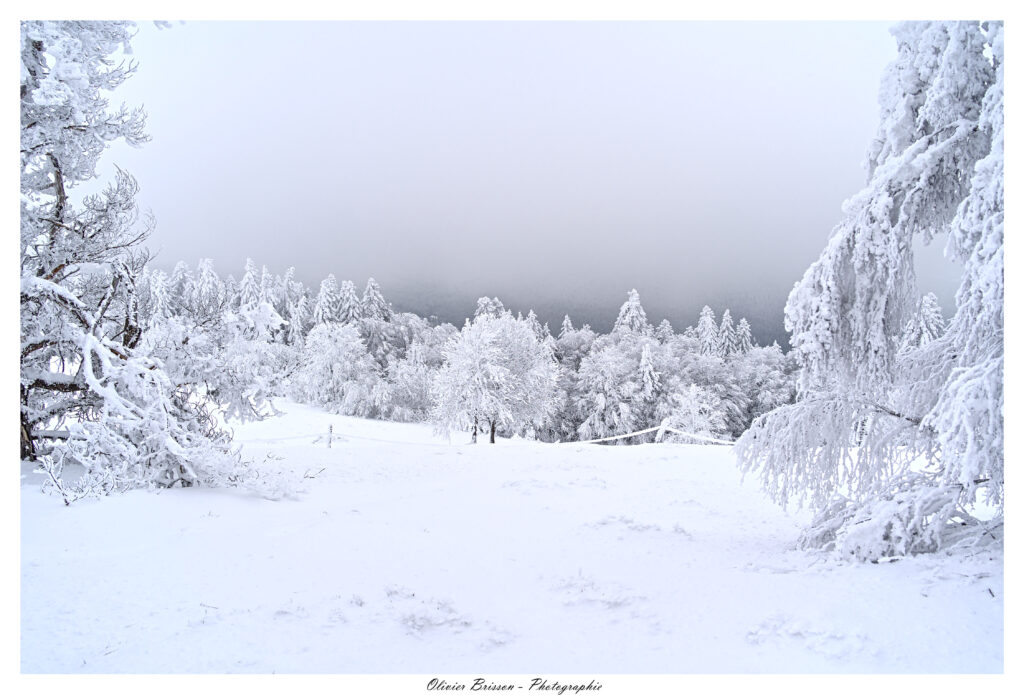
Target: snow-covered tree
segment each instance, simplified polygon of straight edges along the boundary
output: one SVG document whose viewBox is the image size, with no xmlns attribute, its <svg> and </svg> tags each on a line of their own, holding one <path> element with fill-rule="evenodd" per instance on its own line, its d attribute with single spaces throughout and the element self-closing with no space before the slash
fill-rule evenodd
<svg viewBox="0 0 1024 695">
<path fill-rule="evenodd" d="M 935 294 L 930 292 L 923 296 L 916 312 L 908 322 L 902 340 L 902 345 L 904 349 L 920 348 L 941 336 L 945 328 L 945 324 L 941 308 Z"/>
<path fill-rule="evenodd" d="M 198 262 L 194 279 L 188 287 L 185 295 L 181 304 L 181 314 L 186 315 L 198 325 L 212 326 L 218 322 L 226 310 L 226 295 L 223 283 L 215 271 L 212 259 L 204 258 Z"/>
<path fill-rule="evenodd" d="M 241 309 L 246 310 L 253 309 L 261 302 L 262 274 L 251 258 L 247 258 L 244 271 L 240 283 L 240 300 L 239 305 Z"/>
<path fill-rule="evenodd" d="M 655 337 L 663 344 L 668 342 L 675 334 L 672 326 L 668 319 L 663 319 L 660 323 L 655 331 Z"/>
<path fill-rule="evenodd" d="M 1003 505 L 1002 405 L 1003 401 L 1003 342 L 1002 24 L 966 22 L 903 23 L 893 30 L 900 51 L 883 76 L 881 93 L 882 123 L 870 150 L 868 186 L 844 205 L 844 216 L 822 254 L 790 294 L 785 319 L 801 368 L 798 402 L 757 419 L 738 449 L 745 470 L 757 470 L 770 493 L 778 500 L 807 499 L 821 512 L 804 540 L 809 545 L 826 545 L 862 559 L 928 551 L 954 543 L 959 535 L 993 538 L 1002 516 L 986 526 L 967 513 L 982 489 L 989 504 Z M 917 349 L 899 351 L 903 329 L 916 301 L 912 251 L 915 239 L 927 240 L 948 232 L 947 253 L 965 262 L 956 310 L 946 334 Z"/>
<path fill-rule="evenodd" d="M 568 314 L 566 314 L 562 322 L 560 332 L 558 337 L 560 338 L 564 337 L 567 333 L 571 333 L 574 329 L 572 322 Z"/>
<path fill-rule="evenodd" d="M 640 395 L 642 399 L 653 401 L 657 395 L 661 387 L 661 378 L 653 363 L 649 344 L 645 344 L 642 348 L 639 369 Z"/>
<path fill-rule="evenodd" d="M 292 345 L 300 345 L 303 338 L 312 319 L 311 311 L 309 307 L 309 301 L 305 295 L 301 295 L 297 299 L 289 308 L 289 321 L 286 330 L 287 342 Z"/>
<path fill-rule="evenodd" d="M 713 310 L 709 306 L 705 305 L 701 311 L 696 329 L 696 333 L 700 344 L 701 354 L 711 356 L 721 356 L 720 332 L 716 323 Z"/>
<path fill-rule="evenodd" d="M 154 270 L 145 274 L 144 280 L 140 285 L 140 291 L 146 295 L 147 305 L 144 311 L 140 309 L 140 316 L 146 326 L 150 327 L 167 319 L 172 313 L 171 300 L 169 296 L 168 277 L 163 271 Z"/>
<path fill-rule="evenodd" d="M 477 302 L 477 306 L 474 313 L 474 318 L 486 314 L 497 317 L 504 313 L 506 310 L 499 298 L 480 297 Z"/>
<path fill-rule="evenodd" d="M 730 310 L 726 309 L 723 314 L 719 330 L 719 349 L 722 357 L 732 357 L 740 352 L 739 345 L 739 339 L 737 331 L 733 323 Z"/>
<path fill-rule="evenodd" d="M 362 317 L 367 318 L 378 319 L 384 321 L 390 321 L 393 315 L 393 310 L 390 304 L 385 299 L 378 283 L 372 277 L 368 279 L 363 295 L 361 303 L 362 311 Z"/>
<path fill-rule="evenodd" d="M 652 330 L 641 303 L 639 295 L 636 289 L 631 289 L 628 294 L 626 302 L 621 306 L 612 331 L 631 331 L 638 334 L 650 334 Z"/>
<path fill-rule="evenodd" d="M 435 384 L 435 401 L 434 420 L 440 430 L 471 429 L 474 442 L 480 428 L 488 427 L 492 444 L 499 427 L 516 434 L 543 424 L 554 411 L 557 377 L 556 363 L 547 345 L 539 341 L 527 323 L 506 313 L 496 317 L 484 312 L 465 325 L 461 332 L 449 343 L 445 351 L 446 362 L 439 372 Z"/>
<path fill-rule="evenodd" d="M 795 358 L 784 355 L 778 345 L 753 348 L 738 356 L 733 362 L 734 373 L 741 389 L 748 397 L 743 419 L 742 430 L 746 430 L 755 419 L 779 407 L 793 403 L 796 393 L 796 382 L 795 373 L 798 367 Z"/>
<path fill-rule="evenodd" d="M 746 318 L 741 318 L 737 326 L 736 333 L 737 349 L 740 354 L 746 354 L 754 347 L 754 343 L 751 328 Z"/>
<path fill-rule="evenodd" d="M 322 323 L 314 327 L 307 335 L 302 352 L 301 364 L 293 377 L 292 394 L 296 400 L 316 405 L 341 414 L 367 417 L 376 415 L 382 409 L 386 390 L 379 368 L 368 352 L 355 327 L 336 323 Z"/>
<path fill-rule="evenodd" d="M 191 291 L 193 280 L 188 264 L 183 261 L 178 261 L 170 274 L 167 285 L 171 304 L 172 311 L 176 314 L 182 311 L 182 307 Z"/>
<path fill-rule="evenodd" d="M 97 161 L 109 143 L 120 140 L 136 146 L 145 142 L 143 111 L 123 107 L 109 112 L 106 96 L 134 73 L 134 66 L 111 58 L 120 49 L 128 50 L 133 29 L 131 23 L 31 21 L 21 23 L 21 246 L 21 456 L 38 461 L 67 502 L 86 490 L 105 491 L 152 485 L 162 486 L 237 482 L 245 471 L 211 417 L 173 382 L 141 343 L 144 327 L 140 322 L 137 284 L 147 257 L 139 250 L 149 228 L 137 226 L 136 181 L 120 169 L 107 189 L 73 203 L 71 196 L 75 185 L 95 177 Z M 85 471 L 77 490 L 61 474 L 65 463 L 78 463 Z"/>
<path fill-rule="evenodd" d="M 530 309 L 525 319 L 524 319 L 533 332 L 538 341 L 543 341 L 550 336 L 550 331 L 546 330 L 544 325 L 541 324 L 534 311 Z"/>
<path fill-rule="evenodd" d="M 578 432 L 581 439 L 596 439 L 629 433 L 644 428 L 647 404 L 642 395 L 643 379 L 640 361 L 648 340 L 628 330 L 613 333 L 596 339 L 590 352 L 581 361 L 578 372 L 578 398 L 576 406 L 580 414 L 581 422 Z"/>
<path fill-rule="evenodd" d="M 692 384 L 668 390 L 664 399 L 660 402 L 655 415 L 658 420 L 671 427 L 687 433 L 707 437 L 722 437 L 727 429 L 719 398 L 711 390 Z M 686 443 L 693 443 L 694 439 L 668 432 L 665 436 L 665 441 L 680 441 Z"/>
<path fill-rule="evenodd" d="M 354 284 L 350 280 L 346 280 L 341 283 L 339 291 L 339 307 L 338 318 L 341 323 L 349 324 L 353 324 L 359 321 L 364 315 L 363 304 L 356 292 Z"/>
<path fill-rule="evenodd" d="M 340 295 L 334 274 L 330 274 L 322 282 L 312 312 L 312 318 L 314 325 L 321 325 L 327 323 L 339 321 Z"/>
<path fill-rule="evenodd" d="M 443 351 L 446 345 L 458 332 L 453 325 L 445 323 L 437 326 L 424 326 L 413 335 L 403 357 L 391 363 L 388 370 L 388 380 L 390 388 L 390 418 L 401 421 L 422 421 L 428 419 L 434 406 L 433 386 L 437 373 L 444 361 Z"/>
</svg>

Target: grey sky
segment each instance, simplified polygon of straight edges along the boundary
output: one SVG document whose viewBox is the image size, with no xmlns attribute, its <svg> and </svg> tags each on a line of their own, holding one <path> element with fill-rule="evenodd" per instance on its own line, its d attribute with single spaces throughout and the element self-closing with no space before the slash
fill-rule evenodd
<svg viewBox="0 0 1024 695">
<path fill-rule="evenodd" d="M 140 72 L 115 95 L 130 104 L 145 103 L 153 141 L 138 151 L 118 146 L 105 158 L 133 172 L 142 187 L 140 203 L 154 212 L 159 225 L 150 242 L 162 268 L 211 256 L 219 272 L 238 276 L 247 256 L 279 273 L 294 264 L 298 278 L 315 288 L 328 272 L 362 286 L 373 275 L 396 307 L 461 323 L 480 295 L 497 295 L 514 310 L 533 309 L 555 328 L 564 313 L 606 331 L 630 288 L 636 287 L 653 322 L 668 318 L 678 330 L 694 322 L 703 304 L 749 318 L 760 341 L 783 340 L 782 309 L 788 292 L 820 250 L 841 213 L 840 204 L 864 184 L 863 156 L 876 127 L 878 78 L 896 50 L 885 23 L 188 23 L 163 32 L 143 23 L 133 45 Z M 934 248 L 921 271 L 922 290 L 935 290 L 949 316 L 956 276 Z"/>
</svg>

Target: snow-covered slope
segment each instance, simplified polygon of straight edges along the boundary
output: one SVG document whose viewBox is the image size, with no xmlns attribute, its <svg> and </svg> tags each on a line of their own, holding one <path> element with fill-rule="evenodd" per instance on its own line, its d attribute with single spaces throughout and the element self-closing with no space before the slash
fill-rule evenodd
<svg viewBox="0 0 1024 695">
<path fill-rule="evenodd" d="M 436 438 L 429 427 L 352 419 L 285 402 L 285 416 L 236 428 L 247 456 L 301 478 L 301 493 L 274 502 L 235 490 L 177 489 L 79 501 L 70 507 L 38 492 L 39 476 L 26 475 L 22 490 L 22 671 L 34 672 L 652 673 L 789 672 L 999 672 L 1003 666 L 1003 556 L 978 555 L 968 560 L 929 556 L 878 565 L 848 564 L 790 549 L 805 516 L 787 514 L 763 498 L 754 481 L 741 482 L 729 448 L 664 444 L 622 447 L 501 441 L 494 446 Z M 325 441 L 329 423 L 335 428 L 331 447 Z"/>
</svg>

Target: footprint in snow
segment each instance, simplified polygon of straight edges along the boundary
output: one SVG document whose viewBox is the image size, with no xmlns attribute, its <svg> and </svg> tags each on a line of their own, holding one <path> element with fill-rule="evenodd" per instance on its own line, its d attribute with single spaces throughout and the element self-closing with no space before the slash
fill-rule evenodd
<svg viewBox="0 0 1024 695">
<path fill-rule="evenodd" d="M 484 652 L 509 644 L 515 638 L 513 633 L 497 626 L 488 620 L 475 620 L 458 610 L 451 600 L 418 595 L 410 588 L 398 585 L 392 585 L 385 588 L 385 599 L 382 607 L 376 611 L 377 615 L 396 621 L 408 635 L 419 638 L 435 633 L 445 633 L 458 636 L 467 641 L 474 642 Z"/>
<path fill-rule="evenodd" d="M 877 656 L 879 652 L 867 636 L 861 633 L 849 634 L 780 615 L 773 615 L 747 632 L 746 639 L 748 643 L 755 646 L 768 645 L 796 645 L 831 659 L 844 660 L 866 651 Z"/>
</svg>

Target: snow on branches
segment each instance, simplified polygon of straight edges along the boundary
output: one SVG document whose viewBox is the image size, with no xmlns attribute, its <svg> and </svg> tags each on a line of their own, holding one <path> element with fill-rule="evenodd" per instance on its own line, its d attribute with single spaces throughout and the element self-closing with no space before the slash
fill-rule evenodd
<svg viewBox="0 0 1024 695">
<path fill-rule="evenodd" d="M 496 316 L 490 313 L 481 313 L 450 341 L 445 350 L 445 364 L 441 367 L 435 383 L 436 405 L 433 417 L 439 429 L 445 432 L 455 429 L 471 429 L 475 442 L 479 429 L 487 427 L 493 444 L 498 427 L 513 433 L 524 433 L 530 429 L 542 426 L 554 410 L 557 379 L 556 362 L 548 345 L 538 340 L 527 320 L 514 318 L 508 311 Z"/>
<path fill-rule="evenodd" d="M 840 537 L 869 517 L 880 534 L 869 552 L 862 543 L 848 551 L 861 558 L 938 548 L 944 533 L 958 528 L 981 487 L 988 503 L 1001 505 L 1003 484 L 1002 412 L 1003 392 L 1003 252 L 1002 27 L 1000 23 L 928 22 L 902 24 L 893 30 L 900 51 L 883 76 L 880 95 L 881 125 L 868 154 L 869 184 L 843 206 L 845 215 L 822 253 L 789 295 L 785 319 L 801 369 L 799 402 L 759 418 L 739 443 L 738 453 L 745 471 L 757 471 L 776 499 L 807 498 L 824 514 L 815 527 L 839 518 L 830 535 L 812 534 L 813 538 Z M 943 334 L 937 304 L 925 299 L 918 311 L 912 251 L 915 239 L 925 240 L 948 233 L 947 253 L 965 262 L 955 314 Z M 951 503 L 930 504 L 940 490 L 956 490 Z M 922 329 L 907 338 L 908 319 L 915 313 Z M 913 520 L 902 513 L 908 504 L 916 510 Z M 918 536 L 908 541 L 896 528 Z"/>
</svg>

